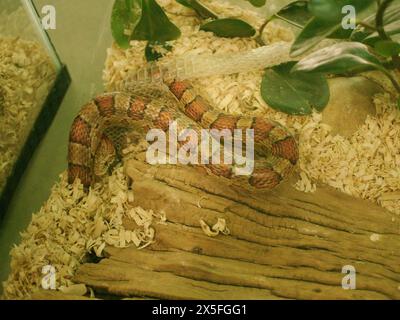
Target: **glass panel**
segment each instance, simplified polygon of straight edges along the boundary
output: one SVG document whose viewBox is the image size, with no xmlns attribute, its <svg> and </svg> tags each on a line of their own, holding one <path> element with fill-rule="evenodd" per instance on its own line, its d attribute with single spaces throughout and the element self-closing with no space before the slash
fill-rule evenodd
<svg viewBox="0 0 400 320">
<path fill-rule="evenodd" d="M 61 69 L 61 64 L 46 34 L 43 30 L 39 18 L 30 0 L 0 0 L 0 7 L 0 194 L 1 194 L 13 172 L 14 166 L 25 144 L 39 114 L 50 92 Z"/>
</svg>

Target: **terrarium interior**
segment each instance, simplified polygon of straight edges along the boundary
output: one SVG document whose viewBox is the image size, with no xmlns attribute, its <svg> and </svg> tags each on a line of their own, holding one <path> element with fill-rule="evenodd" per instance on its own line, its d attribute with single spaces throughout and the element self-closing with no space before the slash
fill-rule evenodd
<svg viewBox="0 0 400 320">
<path fill-rule="evenodd" d="M 33 151 L 29 150 L 34 148 L 41 137 L 41 133 L 49 123 L 43 117 L 50 119 L 52 114 L 56 113 L 56 99 L 46 106 L 47 100 L 50 96 L 51 91 L 55 91 L 56 80 L 62 71 L 62 66 L 47 36 L 43 30 L 32 3 L 28 1 L 13 1 L 3 0 L 0 6 L 0 48 L 0 134 L 1 138 L 0 149 L 0 173 L 1 217 L 3 217 L 9 199 Z"/>
<path fill-rule="evenodd" d="M 60 110 L 68 110 L 69 131 L 60 135 L 64 148 L 65 166 L 47 199 L 21 234 L 21 239 L 11 251 L 11 270 L 4 284 L 4 297 L 9 299 L 94 298 L 223 299 L 327 299 L 344 298 L 360 299 L 400 298 L 400 254 L 400 175 L 399 44 L 400 2 L 391 0 L 383 18 L 387 26 L 387 39 L 382 39 L 376 3 L 353 1 L 363 24 L 341 36 L 305 39 L 310 25 L 322 17 L 316 1 L 267 1 L 266 6 L 256 7 L 258 1 L 198 1 L 148 0 L 139 11 L 126 14 L 128 2 L 116 0 L 112 11 L 97 19 L 107 23 L 107 32 L 115 38 L 102 48 L 107 54 L 101 76 L 105 93 L 86 92 L 93 100 L 67 99 Z M 8 124 L 0 127 L 0 134 L 4 136 L 0 162 L 3 169 L 16 152 L 10 143 L 18 146 L 24 130 L 15 130 L 31 117 L 23 107 L 41 105 L 60 65 L 42 38 L 19 37 L 11 31 L 5 34 L 0 24 L 0 64 L 3 58 L 8 69 L 0 65 L 0 120 Z M 202 129 L 249 129 L 254 131 L 254 172 L 244 177 L 236 174 L 237 163 L 196 165 L 149 163 L 146 133 L 153 128 L 166 133 L 174 121 L 178 131 L 189 128 L 197 134 Z M 357 270 L 357 290 L 342 290 L 342 267 L 351 265 Z M 43 287 L 43 268 L 54 270 L 56 284 Z M 28 11 L 21 8 L 5 15 L 9 19 Z M 31 78 L 30 70 L 48 82 Z M 80 80 L 77 72 L 72 82 L 79 88 Z M 12 80 L 25 89 L 11 88 Z M 77 43 L 69 49 L 79 55 Z M 96 37 L 104 37 L 104 29 Z"/>
</svg>

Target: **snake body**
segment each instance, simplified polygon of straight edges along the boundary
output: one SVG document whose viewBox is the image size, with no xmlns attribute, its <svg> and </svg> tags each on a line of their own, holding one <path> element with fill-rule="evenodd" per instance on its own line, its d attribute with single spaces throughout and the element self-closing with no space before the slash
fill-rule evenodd
<svg viewBox="0 0 400 320">
<path fill-rule="evenodd" d="M 299 151 L 295 140 L 286 128 L 266 118 L 258 117 L 235 116 L 214 110 L 208 102 L 194 91 L 187 79 L 244 72 L 269 68 L 287 62 L 301 59 L 305 55 L 294 57 L 290 56 L 291 43 L 279 42 L 251 50 L 234 54 L 192 55 L 176 58 L 171 61 L 147 65 L 133 73 L 127 75 L 123 85 L 123 93 L 106 94 L 98 96 L 83 107 L 73 122 L 70 132 L 68 156 L 68 172 L 69 182 L 73 183 L 78 177 L 87 190 L 101 176 L 117 154 L 115 139 L 109 133 L 110 128 L 117 127 L 129 130 L 137 123 L 145 130 L 156 128 L 167 131 L 171 121 L 176 121 L 181 129 L 190 128 L 199 133 L 201 128 L 223 130 L 254 129 L 254 171 L 248 176 L 236 176 L 235 166 L 228 164 L 215 164 L 201 165 L 210 173 L 229 179 L 240 184 L 260 189 L 272 189 L 291 174 L 299 159 Z M 165 83 L 176 102 L 166 105 L 155 102 L 145 94 L 133 94 L 140 83 L 150 85 L 157 83 Z M 313 52 L 335 44 L 337 40 L 324 40 L 311 50 Z"/>
<path fill-rule="evenodd" d="M 130 128 L 132 124 L 138 124 L 146 130 L 153 128 L 167 131 L 171 122 L 176 121 L 180 129 L 191 128 L 198 132 L 201 128 L 223 130 L 254 129 L 255 164 L 253 172 L 248 176 L 235 176 L 233 165 L 225 164 L 210 164 L 204 165 L 208 172 L 258 189 L 271 189 L 275 187 L 283 180 L 290 175 L 299 158 L 297 143 L 292 135 L 282 126 L 266 118 L 256 117 L 236 116 L 214 110 L 206 100 L 196 93 L 189 81 L 171 80 L 165 83 L 176 100 L 175 106 L 163 104 L 152 104 L 151 99 L 141 96 L 130 95 L 126 93 L 108 93 L 98 96 L 82 107 L 79 113 L 73 122 L 70 132 L 68 152 L 68 175 L 69 183 L 73 183 L 78 177 L 85 188 L 89 188 L 96 179 L 96 166 L 110 164 L 116 152 L 113 140 L 107 134 L 107 129 L 114 127 Z"/>
</svg>

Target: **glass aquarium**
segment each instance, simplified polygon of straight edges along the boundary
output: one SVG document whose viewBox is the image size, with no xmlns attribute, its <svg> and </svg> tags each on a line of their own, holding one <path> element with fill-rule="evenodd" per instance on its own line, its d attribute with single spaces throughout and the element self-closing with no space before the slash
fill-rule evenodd
<svg viewBox="0 0 400 320">
<path fill-rule="evenodd" d="M 61 63 L 50 41 L 32 2 L 28 0 L 1 0 L 0 5 L 0 216 L 4 214 L 8 203 L 25 168 L 36 147 L 52 120 L 69 85 L 69 76 L 65 66 Z"/>
</svg>

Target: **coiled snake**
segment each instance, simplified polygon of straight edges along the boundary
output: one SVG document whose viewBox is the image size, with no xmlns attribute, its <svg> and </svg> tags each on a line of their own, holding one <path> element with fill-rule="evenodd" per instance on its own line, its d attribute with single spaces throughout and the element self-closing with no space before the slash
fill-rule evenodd
<svg viewBox="0 0 400 320">
<path fill-rule="evenodd" d="M 254 169 L 250 175 L 246 176 L 235 175 L 235 164 L 206 164 L 202 165 L 209 173 L 231 180 L 236 183 L 243 184 L 259 189 L 272 189 L 291 174 L 299 158 L 298 146 L 293 136 L 282 126 L 266 118 L 241 116 L 236 116 L 217 111 L 202 97 L 196 93 L 189 81 L 181 79 L 189 77 L 181 70 L 188 70 L 187 65 L 184 69 L 174 66 L 175 70 L 182 71 L 177 74 L 171 74 L 171 66 L 158 66 L 157 72 L 151 71 L 152 77 L 156 75 L 168 88 L 175 100 L 171 103 L 163 103 L 162 99 L 155 103 L 151 97 L 145 95 L 131 94 L 128 85 L 125 93 L 106 93 L 95 98 L 87 104 L 83 106 L 73 123 L 70 132 L 68 152 L 68 179 L 72 184 L 78 177 L 85 188 L 89 188 L 97 178 L 96 168 L 100 166 L 107 166 L 112 163 L 116 153 L 115 142 L 112 135 L 107 134 L 110 128 L 123 128 L 128 129 L 138 125 L 147 130 L 154 128 L 167 132 L 171 123 L 176 121 L 180 129 L 190 128 L 197 132 L 203 129 L 229 130 L 233 132 L 238 129 L 252 129 L 254 133 Z M 233 73 L 242 56 L 232 57 L 224 66 L 225 70 L 219 73 Z M 221 63 L 222 59 L 208 59 L 208 73 L 213 73 L 212 62 Z M 190 71 L 185 73 L 193 73 L 199 63 L 190 65 Z M 253 59 L 252 63 L 259 68 L 261 64 Z M 136 83 L 131 78 L 131 88 Z M 245 60 L 250 61 L 248 52 Z M 269 63 L 279 64 L 278 60 Z M 279 59 L 288 60 L 287 56 Z M 247 68 L 241 63 L 241 68 Z M 263 52 L 261 56 L 267 54 Z M 266 64 L 264 60 L 262 66 Z M 207 73 L 203 70 L 203 75 Z"/>
</svg>

